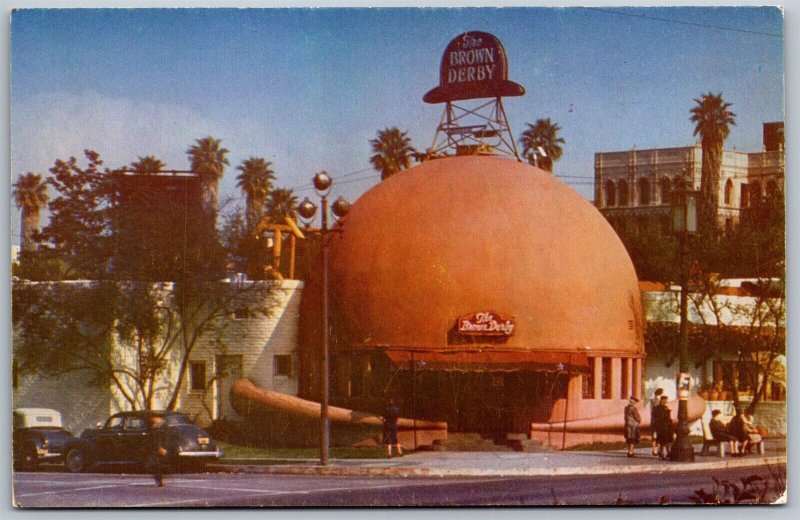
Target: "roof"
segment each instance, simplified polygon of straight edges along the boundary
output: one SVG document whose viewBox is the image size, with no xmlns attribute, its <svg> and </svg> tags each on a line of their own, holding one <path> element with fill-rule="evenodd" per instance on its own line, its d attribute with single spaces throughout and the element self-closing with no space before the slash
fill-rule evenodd
<svg viewBox="0 0 800 520">
<path fill-rule="evenodd" d="M 486 344 L 506 350 L 603 351 L 643 353 L 643 326 L 640 295 L 635 271 L 627 252 L 610 225 L 588 201 L 548 173 L 512 159 L 483 156 L 461 156 L 428 161 L 388 178 L 360 197 L 340 223 L 342 233 L 331 236 L 331 295 L 333 324 L 337 335 L 334 348 L 422 348 L 445 349 L 455 344 Z M 489 311 L 509 316 L 513 323 L 513 334 L 501 337 L 460 338 L 456 323 L 462 316 Z"/>
</svg>

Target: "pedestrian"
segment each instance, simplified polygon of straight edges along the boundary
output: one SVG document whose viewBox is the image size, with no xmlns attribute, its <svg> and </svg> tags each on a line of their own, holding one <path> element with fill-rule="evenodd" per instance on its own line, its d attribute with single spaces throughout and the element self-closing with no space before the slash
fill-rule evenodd
<svg viewBox="0 0 800 520">
<path fill-rule="evenodd" d="M 671 411 L 668 405 L 668 397 L 662 394 L 659 404 L 653 411 L 653 430 L 655 433 L 658 449 L 657 455 L 665 461 L 669 455 L 669 450 L 673 441 L 674 436 L 674 432 L 671 415 Z"/>
<path fill-rule="evenodd" d="M 627 457 L 634 457 L 634 449 L 640 440 L 640 428 L 641 418 L 636 406 L 639 401 L 634 396 L 630 396 L 629 402 L 624 411 L 624 422 L 625 438 L 627 446 Z"/>
<path fill-rule="evenodd" d="M 383 417 L 384 427 L 384 440 L 387 451 L 387 458 L 392 458 L 392 446 L 396 448 L 398 456 L 403 457 L 402 449 L 398 439 L 398 421 L 400 414 L 400 409 L 396 404 L 394 398 L 389 398 Z"/>
<path fill-rule="evenodd" d="M 655 408 L 660 404 L 660 398 L 664 391 L 663 388 L 657 388 L 652 399 L 651 400 L 650 405 L 651 423 L 650 421 L 651 431 L 651 435 L 652 455 L 657 457 L 658 453 L 657 443 L 653 418 Z"/>
<path fill-rule="evenodd" d="M 167 432 L 165 420 L 162 416 L 156 415 L 150 416 L 150 441 L 149 458 L 152 465 L 153 477 L 158 487 L 163 487 L 163 468 L 164 460 L 167 454 Z"/>
</svg>

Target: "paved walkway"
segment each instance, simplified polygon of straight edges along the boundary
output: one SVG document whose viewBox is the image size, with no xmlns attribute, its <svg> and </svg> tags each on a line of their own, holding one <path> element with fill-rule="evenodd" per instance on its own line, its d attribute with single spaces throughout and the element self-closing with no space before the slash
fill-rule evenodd
<svg viewBox="0 0 800 520">
<path fill-rule="evenodd" d="M 538 453 L 508 452 L 419 452 L 390 459 L 331 459 L 329 465 L 321 466 L 318 459 L 248 461 L 242 460 L 240 464 L 219 464 L 212 467 L 219 471 L 280 474 L 304 474 L 362 476 L 376 475 L 387 476 L 540 476 L 667 472 L 680 472 L 711 469 L 783 464 L 787 461 L 784 439 L 773 439 L 768 443 L 765 456 L 754 454 L 741 457 L 696 456 L 694 463 L 664 461 L 651 455 L 650 448 L 636 449 L 636 457 L 628 458 L 624 451 L 573 451 Z M 695 446 L 697 454 L 701 446 Z"/>
</svg>

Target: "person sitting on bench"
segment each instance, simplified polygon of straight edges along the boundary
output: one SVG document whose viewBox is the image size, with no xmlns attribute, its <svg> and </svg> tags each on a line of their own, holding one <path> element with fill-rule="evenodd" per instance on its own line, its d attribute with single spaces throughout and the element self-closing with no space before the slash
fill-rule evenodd
<svg viewBox="0 0 800 520">
<path fill-rule="evenodd" d="M 734 435 L 729 434 L 725 425 L 719 418 L 721 411 L 717 409 L 712 411 L 712 417 L 709 423 L 709 429 L 714 440 L 721 443 L 724 442 L 729 442 L 730 453 L 736 453 L 736 443 L 737 439 Z"/>
</svg>

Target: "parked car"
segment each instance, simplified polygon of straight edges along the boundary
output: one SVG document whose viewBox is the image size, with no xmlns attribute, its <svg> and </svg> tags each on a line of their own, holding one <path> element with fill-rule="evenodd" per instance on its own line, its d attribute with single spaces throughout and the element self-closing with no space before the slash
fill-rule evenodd
<svg viewBox="0 0 800 520">
<path fill-rule="evenodd" d="M 152 443 L 151 418 L 156 415 L 164 419 L 167 432 L 167 454 L 162 463 L 180 470 L 190 467 L 202 469 L 207 462 L 218 460 L 223 454 L 216 444 L 204 430 L 192 422 L 186 414 L 168 411 L 131 411 L 114 414 L 103 424 L 98 423 L 96 428 L 84 430 L 80 435 L 79 443 L 67 452 L 65 464 L 70 472 L 82 472 L 94 467 L 105 465 L 120 465 L 146 467 L 152 462 Z"/>
<path fill-rule="evenodd" d="M 63 428 L 61 414 L 56 410 L 44 408 L 18 408 L 13 410 L 13 423 L 12 446 L 14 468 L 22 470 L 35 470 L 42 463 L 63 463 L 68 450 L 76 445 L 78 440 L 72 433 Z"/>
</svg>

